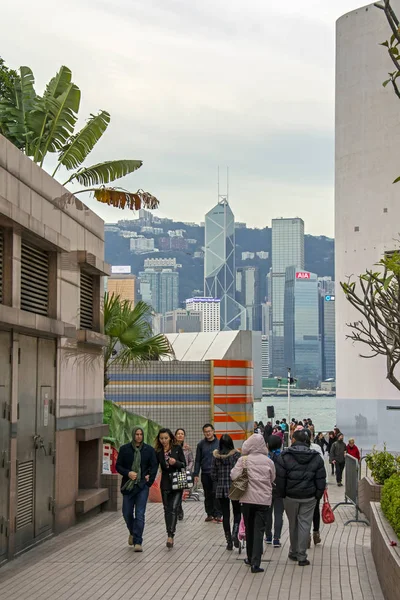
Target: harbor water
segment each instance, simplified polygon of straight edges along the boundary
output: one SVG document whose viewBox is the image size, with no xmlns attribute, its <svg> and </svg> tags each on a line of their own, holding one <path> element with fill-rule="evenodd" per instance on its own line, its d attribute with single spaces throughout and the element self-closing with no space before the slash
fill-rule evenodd
<svg viewBox="0 0 400 600">
<path fill-rule="evenodd" d="M 302 420 L 305 418 L 311 418 L 315 426 L 316 432 L 321 431 L 330 431 L 336 424 L 336 398 L 331 396 L 327 397 L 320 397 L 316 396 L 310 397 L 292 397 L 290 403 L 290 418 L 296 418 L 296 420 Z M 263 421 L 264 425 L 269 419 L 267 417 L 267 406 L 274 406 L 275 412 L 274 422 L 283 418 L 288 418 L 288 401 L 287 397 L 270 397 L 263 397 L 261 401 L 254 403 L 254 419 L 258 421 Z"/>
</svg>

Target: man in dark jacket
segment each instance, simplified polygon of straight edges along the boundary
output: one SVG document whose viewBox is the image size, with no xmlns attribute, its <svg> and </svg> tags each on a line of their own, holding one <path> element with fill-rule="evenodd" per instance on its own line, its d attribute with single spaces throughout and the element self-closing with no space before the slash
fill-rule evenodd
<svg viewBox="0 0 400 600">
<path fill-rule="evenodd" d="M 305 566 L 311 564 L 307 559 L 307 549 L 316 501 L 322 497 L 326 486 L 326 474 L 324 462 L 319 453 L 314 450 L 310 449 L 309 435 L 304 430 L 294 431 L 292 445 L 279 456 L 275 464 L 276 468 L 276 493 L 284 499 L 284 507 L 288 518 L 290 539 L 289 559 L 298 561 L 299 566 Z"/>
<path fill-rule="evenodd" d="M 143 534 L 145 522 L 145 514 L 150 487 L 153 483 L 157 474 L 158 466 L 155 450 L 149 445 L 144 443 L 144 432 L 142 428 L 134 427 L 132 434 L 132 442 L 121 446 L 116 465 L 117 471 L 122 475 L 121 492 L 123 496 L 122 512 L 129 532 L 128 544 L 134 547 L 134 552 L 142 552 Z"/>
<path fill-rule="evenodd" d="M 198 483 L 199 474 L 201 469 L 201 480 L 203 488 L 205 501 L 205 510 L 207 514 L 205 522 L 214 521 L 222 523 L 222 515 L 219 503 L 215 495 L 214 483 L 211 477 L 211 469 L 213 452 L 219 448 L 219 443 L 218 439 L 215 435 L 215 428 L 208 423 L 203 426 L 204 439 L 199 442 L 197 446 L 194 471 L 195 482 Z"/>
<path fill-rule="evenodd" d="M 342 486 L 342 479 L 343 473 L 345 466 L 345 459 L 347 447 L 344 441 L 344 437 L 342 433 L 339 433 L 337 440 L 333 444 L 330 451 L 330 461 L 334 466 L 335 464 L 337 485 L 340 487 Z"/>
</svg>

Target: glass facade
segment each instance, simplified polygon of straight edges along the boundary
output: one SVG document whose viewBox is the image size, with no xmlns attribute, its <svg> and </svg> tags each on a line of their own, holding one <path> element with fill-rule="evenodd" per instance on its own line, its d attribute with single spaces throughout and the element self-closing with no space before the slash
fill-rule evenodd
<svg viewBox="0 0 400 600">
<path fill-rule="evenodd" d="M 285 219 L 272 219 L 272 267 L 269 282 L 269 298 L 272 304 L 272 330 L 270 355 L 271 365 L 271 373 L 275 376 L 285 376 L 289 365 L 285 362 L 284 341 L 284 314 L 285 292 L 286 269 L 293 266 L 300 270 L 304 269 L 304 222 L 301 218 Z"/>
<path fill-rule="evenodd" d="M 293 267 L 286 268 L 284 308 L 284 352 L 285 364 L 292 369 L 293 376 L 298 380 L 299 387 L 306 388 L 315 388 L 319 386 L 322 378 L 321 345 L 319 330 L 319 291 L 317 275 L 297 269 Z"/>
<path fill-rule="evenodd" d="M 238 267 L 236 270 L 236 300 L 246 309 L 247 321 L 247 329 L 254 331 L 261 331 L 261 309 L 260 296 L 259 271 L 257 267 L 251 266 L 246 267 Z"/>
<path fill-rule="evenodd" d="M 140 292 L 143 300 L 152 306 L 156 313 L 166 314 L 166 312 L 174 310 L 179 307 L 179 273 L 170 269 L 157 270 L 153 269 L 147 269 L 139 273 L 140 283 Z"/>
<path fill-rule="evenodd" d="M 205 234 L 204 291 L 205 296 L 220 299 L 220 322 L 221 330 L 237 330 L 246 328 L 246 310 L 235 299 L 235 239 L 234 216 L 226 200 L 222 200 L 205 215 Z"/>
</svg>

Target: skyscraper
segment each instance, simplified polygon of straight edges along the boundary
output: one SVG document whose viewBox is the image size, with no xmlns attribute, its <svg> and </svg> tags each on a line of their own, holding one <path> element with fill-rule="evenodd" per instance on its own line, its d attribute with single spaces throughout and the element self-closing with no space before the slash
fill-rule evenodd
<svg viewBox="0 0 400 600">
<path fill-rule="evenodd" d="M 322 380 L 332 379 L 336 380 L 335 333 L 335 283 L 329 278 L 319 279 L 320 307 L 320 328 L 322 356 Z"/>
<path fill-rule="evenodd" d="M 272 267 L 270 280 L 271 284 L 272 318 L 272 335 L 270 341 L 270 357 L 271 371 L 274 376 L 285 376 L 290 365 L 285 363 L 284 346 L 284 310 L 286 269 L 291 266 L 295 267 L 300 271 L 304 269 L 304 221 L 300 218 L 281 218 L 272 220 Z"/>
<path fill-rule="evenodd" d="M 163 314 L 179 307 L 179 273 L 171 269 L 164 269 L 160 270 L 152 269 L 146 269 L 139 273 L 140 283 L 140 292 L 143 300 L 152 306 L 155 312 Z"/>
<path fill-rule="evenodd" d="M 235 239 L 234 216 L 226 198 L 221 198 L 218 202 L 205 216 L 205 249 L 204 272 L 204 282 L 205 296 L 220 299 L 220 318 L 221 330 L 231 330 L 246 329 L 246 310 L 235 299 Z"/>
<path fill-rule="evenodd" d="M 236 300 L 246 309 L 247 317 L 247 330 L 261 331 L 261 309 L 260 294 L 259 269 L 254 266 L 247 266 L 245 267 L 238 267 L 236 270 Z"/>
<path fill-rule="evenodd" d="M 186 309 L 192 311 L 199 311 L 202 316 L 202 326 L 201 331 L 206 332 L 213 332 L 220 331 L 220 300 L 213 298 L 194 297 L 186 300 Z"/>
<path fill-rule="evenodd" d="M 317 275 L 306 271 L 300 271 L 294 267 L 286 268 L 284 312 L 284 354 L 285 364 L 292 369 L 293 376 L 299 380 L 300 387 L 315 388 L 321 383 L 321 345 L 319 331 L 319 296 Z"/>
</svg>

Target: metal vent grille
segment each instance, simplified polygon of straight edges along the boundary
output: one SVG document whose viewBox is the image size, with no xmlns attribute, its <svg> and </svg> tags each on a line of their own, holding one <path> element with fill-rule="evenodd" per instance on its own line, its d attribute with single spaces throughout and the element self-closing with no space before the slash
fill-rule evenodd
<svg viewBox="0 0 400 600">
<path fill-rule="evenodd" d="M 33 490 L 34 476 L 33 461 L 29 461 L 25 462 L 18 463 L 17 484 L 17 514 L 16 529 L 19 530 L 33 522 L 34 495 Z"/>
<path fill-rule="evenodd" d="M 81 271 L 80 280 L 80 325 L 81 329 L 93 330 L 93 311 L 94 289 L 94 283 L 93 276 Z"/>
<path fill-rule="evenodd" d="M 26 311 L 44 315 L 48 315 L 49 291 L 49 257 L 47 252 L 39 248 L 33 246 L 22 240 L 21 251 L 21 309 Z"/>
<path fill-rule="evenodd" d="M 0 230 L 0 303 L 4 302 L 3 301 L 3 281 L 4 249 L 4 239 L 3 232 L 4 231 Z"/>
</svg>

